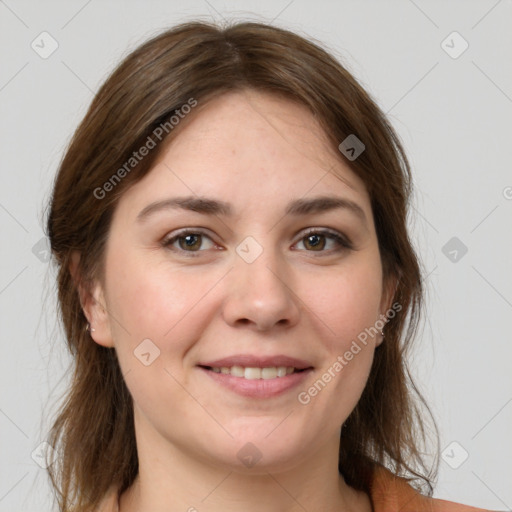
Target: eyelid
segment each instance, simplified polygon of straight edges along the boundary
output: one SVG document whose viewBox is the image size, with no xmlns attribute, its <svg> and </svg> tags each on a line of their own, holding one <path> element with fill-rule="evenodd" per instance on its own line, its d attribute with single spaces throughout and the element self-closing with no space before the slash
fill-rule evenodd
<svg viewBox="0 0 512 512">
<path fill-rule="evenodd" d="M 303 237 L 306 236 L 311 233 L 317 233 L 330 234 L 334 235 L 343 236 L 343 233 L 331 228 L 323 227 L 320 226 L 316 227 L 312 226 L 314 227 L 308 227 L 298 233 Z"/>
</svg>

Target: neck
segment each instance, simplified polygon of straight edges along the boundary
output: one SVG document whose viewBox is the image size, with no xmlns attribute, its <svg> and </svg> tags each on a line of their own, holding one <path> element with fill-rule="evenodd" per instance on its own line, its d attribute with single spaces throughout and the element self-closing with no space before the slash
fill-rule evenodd
<svg viewBox="0 0 512 512">
<path fill-rule="evenodd" d="M 162 486 L 140 473 L 133 484 L 120 498 L 118 512 L 138 512 L 148 510 L 159 512 L 185 511 L 190 512 L 206 511 L 211 512 L 229 512 L 243 510 L 249 512 L 303 512 L 307 510 L 321 510 L 327 512 L 372 512 L 372 506 L 368 495 L 348 487 L 340 474 L 336 486 L 313 479 L 306 481 L 303 486 L 298 485 L 299 480 L 290 481 L 289 475 L 269 473 L 248 479 L 232 472 L 217 472 L 215 480 L 200 481 L 196 476 L 189 480 L 183 477 L 177 481 L 168 481 Z M 184 492 L 184 489 L 191 489 L 191 492 Z"/>
<path fill-rule="evenodd" d="M 144 511 L 161 512 L 179 511 L 196 512 L 232 512 L 242 509 L 247 512 L 303 512 L 307 510 L 321 510 L 325 512 L 372 512 L 372 506 L 368 495 L 348 486 L 338 471 L 338 459 L 339 437 L 324 444 L 319 452 L 292 465 L 268 465 L 258 464 L 250 469 L 224 463 L 220 464 L 201 459 L 201 454 L 192 454 L 188 451 L 165 441 L 153 432 L 146 432 L 138 438 L 139 472 L 133 484 L 120 498 L 119 512 L 140 512 Z"/>
</svg>

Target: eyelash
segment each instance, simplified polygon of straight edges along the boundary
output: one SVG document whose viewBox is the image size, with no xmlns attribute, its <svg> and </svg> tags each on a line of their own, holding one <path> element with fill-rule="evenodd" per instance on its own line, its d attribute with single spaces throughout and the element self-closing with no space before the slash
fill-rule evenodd
<svg viewBox="0 0 512 512">
<path fill-rule="evenodd" d="M 311 251 L 306 250 L 306 252 L 328 253 L 327 254 L 337 253 L 349 250 L 353 250 L 353 244 L 347 237 L 335 231 L 324 229 L 309 228 L 302 236 L 297 243 L 302 241 L 309 236 L 314 235 L 323 235 L 335 241 L 338 246 L 337 248 L 331 250 Z M 162 246 L 172 251 L 181 253 L 189 257 L 197 257 L 203 250 L 193 251 L 187 251 L 180 248 L 173 248 L 172 245 L 181 238 L 184 238 L 189 235 L 200 235 L 212 239 L 206 232 L 200 229 L 193 230 L 187 228 L 162 241 Z"/>
</svg>

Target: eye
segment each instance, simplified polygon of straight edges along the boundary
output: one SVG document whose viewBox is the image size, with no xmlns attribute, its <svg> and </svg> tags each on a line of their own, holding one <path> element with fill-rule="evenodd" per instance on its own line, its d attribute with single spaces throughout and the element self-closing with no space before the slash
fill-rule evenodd
<svg viewBox="0 0 512 512">
<path fill-rule="evenodd" d="M 187 253 L 201 252 L 201 248 L 204 240 L 209 240 L 210 244 L 206 249 L 212 248 L 214 244 L 210 237 L 202 231 L 196 230 L 184 230 L 163 240 L 162 245 L 172 250 L 179 252 L 189 252 Z M 193 254 L 189 254 L 186 256 L 196 256 Z M 176 241 L 179 247 L 175 247 Z"/>
<path fill-rule="evenodd" d="M 335 253 L 353 249 L 353 245 L 347 237 L 338 232 L 324 229 L 319 229 L 311 228 L 304 233 L 298 244 L 302 243 L 308 252 L 331 253 Z M 197 230 L 185 229 L 163 240 L 161 245 L 175 252 L 181 253 L 191 257 L 198 256 L 200 252 L 215 247 L 215 244 L 209 236 L 202 230 Z M 205 241 L 210 241 L 205 248 L 204 245 Z"/>
<path fill-rule="evenodd" d="M 324 229 L 318 229 L 312 228 L 306 232 L 298 243 L 303 243 L 308 252 L 341 252 L 341 251 L 353 249 L 353 245 L 349 239 L 340 233 Z M 329 240 L 334 247 L 326 251 L 324 250 L 328 244 Z"/>
</svg>

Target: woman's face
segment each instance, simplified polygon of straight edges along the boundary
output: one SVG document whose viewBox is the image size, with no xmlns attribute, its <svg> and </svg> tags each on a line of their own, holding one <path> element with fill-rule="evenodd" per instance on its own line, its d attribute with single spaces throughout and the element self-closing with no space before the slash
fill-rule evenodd
<svg viewBox="0 0 512 512">
<path fill-rule="evenodd" d="M 389 306 L 384 291 L 381 263 L 369 197 L 362 181 L 345 165 L 344 157 L 328 149 L 326 138 L 312 115 L 302 106 L 254 91 L 232 92 L 199 107 L 181 122 L 180 131 L 148 175 L 124 193 L 115 211 L 106 250 L 106 276 L 104 287 L 96 286 L 95 295 L 105 312 L 97 304 L 89 313 L 96 343 L 115 347 L 127 386 L 133 398 L 138 445 L 155 459 L 178 453 L 237 470 L 282 469 L 334 450 L 342 425 L 358 401 L 368 377 L 375 348 L 382 338 L 370 330 Z M 304 370 L 292 373 L 283 366 Z"/>
</svg>

